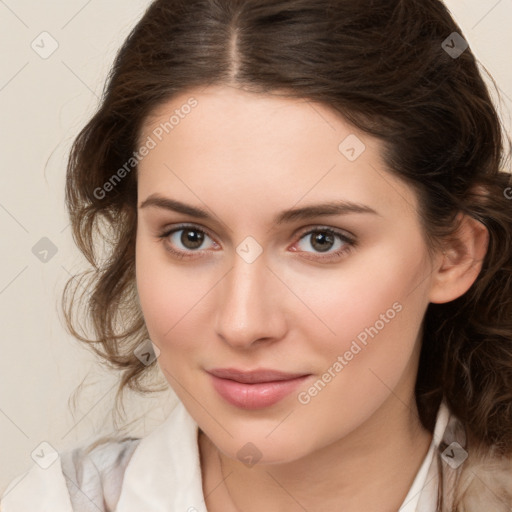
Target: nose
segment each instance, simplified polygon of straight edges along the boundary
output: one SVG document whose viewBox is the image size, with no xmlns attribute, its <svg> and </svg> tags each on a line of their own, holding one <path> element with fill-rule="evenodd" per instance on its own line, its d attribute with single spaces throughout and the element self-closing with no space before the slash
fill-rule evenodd
<svg viewBox="0 0 512 512">
<path fill-rule="evenodd" d="M 232 267 L 219 284 L 219 292 L 216 319 L 216 333 L 226 343 L 234 348 L 243 349 L 248 349 L 265 342 L 271 342 L 284 337 L 287 327 L 285 309 L 285 295 L 284 285 L 267 266 L 267 260 L 261 255 L 250 264 L 235 253 Z"/>
</svg>

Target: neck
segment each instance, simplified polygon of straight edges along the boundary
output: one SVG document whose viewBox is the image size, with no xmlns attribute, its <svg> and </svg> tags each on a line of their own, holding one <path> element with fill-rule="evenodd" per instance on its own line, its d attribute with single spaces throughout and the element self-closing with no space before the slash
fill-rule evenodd
<svg viewBox="0 0 512 512">
<path fill-rule="evenodd" d="M 281 464 L 257 464 L 249 468 L 237 460 L 227 457 L 218 450 L 203 433 L 200 437 L 206 503 L 209 511 L 238 512 L 257 512 L 264 510 L 271 512 L 302 512 L 306 510 L 338 510 L 342 502 L 344 512 L 358 512 L 362 510 L 396 511 L 402 504 L 431 443 L 432 435 L 421 426 L 413 396 L 406 405 L 393 394 L 388 399 L 357 431 L 300 459 Z"/>
</svg>

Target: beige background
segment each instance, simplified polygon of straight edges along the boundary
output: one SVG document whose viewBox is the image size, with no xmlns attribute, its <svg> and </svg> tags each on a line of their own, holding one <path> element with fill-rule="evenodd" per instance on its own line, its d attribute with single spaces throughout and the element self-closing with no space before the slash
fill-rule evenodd
<svg viewBox="0 0 512 512">
<path fill-rule="evenodd" d="M 0 0 L 0 38 L 2 53 L 0 72 L 1 154 L 0 227 L 2 235 L 2 263 L 0 269 L 0 303 L 2 332 L 0 370 L 0 493 L 12 478 L 24 471 L 32 464 L 31 453 L 45 440 L 59 452 L 111 429 L 105 418 L 112 404 L 115 379 L 99 367 L 94 358 L 64 331 L 58 311 L 61 290 L 66 280 L 81 268 L 84 261 L 73 244 L 64 206 L 64 181 L 66 156 L 73 138 L 95 110 L 108 71 L 116 51 L 149 2 L 145 0 L 63 0 L 48 2 L 21 0 Z M 501 90 L 503 117 L 510 134 L 512 103 L 512 71 L 510 65 L 512 46 L 512 0 L 448 0 L 448 4 L 477 57 L 495 78 Z M 146 417 L 133 432 L 142 435 L 163 419 L 172 401 L 169 394 L 154 399 L 132 400 L 133 418 L 146 411 Z M 58 251 L 43 263 L 31 250 L 44 236 L 50 240 Z M 84 378 L 87 386 L 73 416 L 67 401 L 74 389 Z M 31 47 L 32 43 L 40 52 L 51 49 L 51 44 L 58 44 L 56 51 L 45 60 Z"/>
</svg>

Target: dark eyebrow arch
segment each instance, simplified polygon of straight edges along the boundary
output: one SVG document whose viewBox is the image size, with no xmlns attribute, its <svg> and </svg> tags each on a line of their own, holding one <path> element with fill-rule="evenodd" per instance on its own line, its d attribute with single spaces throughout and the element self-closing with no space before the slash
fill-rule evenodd
<svg viewBox="0 0 512 512">
<path fill-rule="evenodd" d="M 274 218 L 273 223 L 278 225 L 299 220 L 306 220 L 314 217 L 339 215 L 353 213 L 367 213 L 379 215 L 374 209 L 366 205 L 342 200 L 318 204 L 285 210 L 281 212 Z M 140 209 L 150 207 L 154 207 L 168 210 L 192 216 L 201 219 L 212 219 L 212 216 L 204 209 L 189 205 L 176 200 L 164 197 L 158 194 L 152 194 L 138 206 Z"/>
</svg>

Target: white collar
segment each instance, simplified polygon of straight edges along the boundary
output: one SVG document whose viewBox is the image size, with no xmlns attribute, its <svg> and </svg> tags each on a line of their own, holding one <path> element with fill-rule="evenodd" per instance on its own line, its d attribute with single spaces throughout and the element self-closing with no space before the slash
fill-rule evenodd
<svg viewBox="0 0 512 512">
<path fill-rule="evenodd" d="M 121 494 L 115 512 L 139 512 L 143 510 L 154 512 L 167 512 L 171 510 L 183 512 L 207 512 L 202 489 L 202 480 L 198 446 L 197 441 L 198 425 L 180 401 L 163 423 L 147 436 L 142 438 L 126 469 Z M 450 414 L 448 407 L 442 402 L 438 412 L 432 441 L 428 452 L 401 507 L 400 512 L 430 511 L 437 492 L 437 482 L 435 475 L 434 453 L 442 438 L 448 422 Z"/>
<path fill-rule="evenodd" d="M 139 512 L 143 510 L 150 512 L 167 512 L 171 511 L 190 512 L 207 512 L 203 497 L 201 471 L 197 441 L 198 425 L 188 412 L 180 400 L 166 420 L 150 434 L 142 439 L 134 452 L 125 472 L 121 493 L 115 512 Z"/>
<path fill-rule="evenodd" d="M 438 410 L 432 440 L 426 456 L 418 471 L 411 487 L 398 512 L 428 512 L 435 510 L 435 505 L 437 497 L 438 483 L 437 478 L 437 468 L 435 462 L 435 454 L 439 445 L 443 438 L 450 416 L 450 411 L 443 399 Z"/>
</svg>

